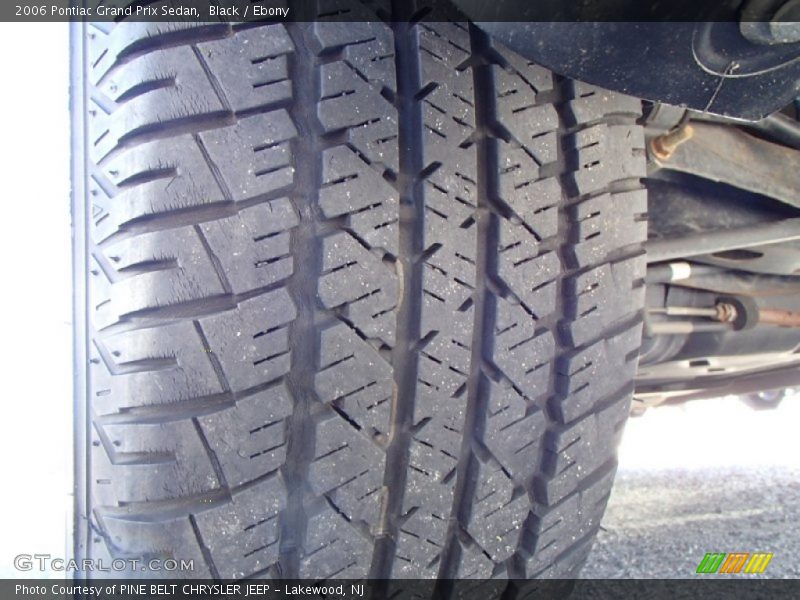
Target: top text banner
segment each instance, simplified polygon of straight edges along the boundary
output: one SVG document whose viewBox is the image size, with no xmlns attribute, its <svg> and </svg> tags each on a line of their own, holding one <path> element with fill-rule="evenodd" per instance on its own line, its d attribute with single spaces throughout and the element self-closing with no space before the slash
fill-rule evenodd
<svg viewBox="0 0 800 600">
<path fill-rule="evenodd" d="M 410 17 L 415 21 L 463 20 L 468 16 L 470 20 L 488 22 L 562 22 L 585 21 L 624 22 L 669 21 L 800 21 L 799 10 L 781 10 L 782 4 L 793 0 L 771 0 L 765 4 L 748 0 L 671 0 L 667 2 L 652 0 L 328 0 L 41 0 L 11 0 L 0 4 L 0 22 L 117 22 L 125 20 L 150 22 L 237 23 L 254 21 L 297 22 L 332 21 L 348 22 L 379 21 L 396 21 L 394 6 L 405 1 L 414 2 L 420 8 Z M 401 6 L 404 20 L 409 18 L 406 8 Z"/>
</svg>

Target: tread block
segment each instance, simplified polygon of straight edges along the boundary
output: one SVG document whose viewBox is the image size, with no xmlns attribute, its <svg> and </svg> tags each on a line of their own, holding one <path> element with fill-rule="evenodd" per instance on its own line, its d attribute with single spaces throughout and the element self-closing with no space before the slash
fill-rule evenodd
<svg viewBox="0 0 800 600">
<path fill-rule="evenodd" d="M 527 79 L 512 66 L 507 70 L 494 65 L 492 72 L 495 85 L 496 105 L 497 105 L 496 122 L 513 135 L 522 148 L 540 165 L 556 161 L 555 148 L 547 141 L 552 141 L 552 136 L 546 135 L 557 130 L 559 125 L 558 113 L 552 104 L 543 104 L 538 101 L 539 92 L 552 89 L 552 75 L 541 67 L 529 64 Z"/>
<path fill-rule="evenodd" d="M 491 382 L 487 412 L 486 428 L 483 438 L 483 442 L 500 464 L 518 481 L 524 483 L 531 475 L 531 465 L 537 460 L 540 453 L 541 444 L 547 425 L 547 418 L 541 409 L 527 401 L 507 382 Z"/>
<path fill-rule="evenodd" d="M 143 22 L 135 21 L 128 21 L 120 25 L 111 27 L 101 23 L 91 24 L 86 33 L 87 61 L 89 68 L 88 80 L 95 85 L 115 67 L 164 46 L 184 44 L 190 40 L 229 35 L 232 28 L 227 24 L 203 25 L 188 21 Z"/>
<path fill-rule="evenodd" d="M 495 66 L 495 68 L 502 68 L 507 71 L 514 74 L 532 90 L 536 93 L 548 92 L 553 90 L 554 85 L 552 72 L 543 67 L 538 65 L 531 61 L 507 48 L 504 44 L 493 38 L 489 38 L 488 42 L 491 48 L 501 56 L 502 66 Z"/>
<path fill-rule="evenodd" d="M 600 445 L 612 440 L 616 446 L 621 430 L 629 411 L 630 398 L 626 395 L 618 401 L 570 425 L 562 431 L 549 434 L 545 441 L 547 449 L 543 465 L 543 470 L 549 478 L 541 485 L 546 505 L 553 505 L 582 486 L 585 477 L 600 467 L 611 458 L 608 454 L 595 451 Z"/>
<path fill-rule="evenodd" d="M 347 415 L 367 435 L 389 435 L 391 402 L 394 392 L 393 370 L 389 364 L 369 345 L 342 323 L 322 331 L 320 343 L 320 370 L 315 376 L 315 391 L 322 402 L 331 403 Z"/>
<path fill-rule="evenodd" d="M 323 273 L 318 284 L 319 297 L 325 307 L 331 309 L 340 309 L 343 315 L 367 338 L 378 339 L 392 347 L 395 342 L 395 310 L 400 296 L 396 273 L 385 266 L 380 258 L 365 248 L 349 233 L 339 232 L 323 239 L 322 244 L 323 259 L 322 264 Z"/>
<path fill-rule="evenodd" d="M 90 139 L 94 141 L 91 150 L 93 160 L 100 161 L 123 141 L 136 133 L 146 133 L 158 126 L 183 123 L 192 118 L 209 119 L 230 115 L 232 111 L 245 111 L 274 105 L 291 99 L 292 89 L 288 76 L 286 55 L 293 52 L 293 47 L 283 25 L 271 25 L 261 28 L 241 31 L 232 36 L 200 43 L 196 46 L 178 45 L 135 55 L 97 81 L 97 97 L 89 114 Z M 199 29 L 211 37 L 220 37 L 226 30 Z"/>
<path fill-rule="evenodd" d="M 287 493 L 282 477 L 276 475 L 232 495 L 230 501 L 195 515 L 197 526 L 221 577 L 225 579 L 238 579 L 260 572 L 274 564 L 278 560 L 279 532 L 278 515 L 286 504 Z"/>
<path fill-rule="evenodd" d="M 95 424 L 98 444 L 92 446 L 93 474 L 96 484 L 93 500 L 97 506 L 115 506 L 133 503 L 166 500 L 201 494 L 219 488 L 220 483 L 190 420 L 153 424 Z"/>
<path fill-rule="evenodd" d="M 316 424 L 316 444 L 314 457 L 309 465 L 308 476 L 309 485 L 316 496 L 325 495 L 349 521 L 362 521 L 371 527 L 377 527 L 383 498 L 383 475 L 385 460 L 384 452 L 337 413 L 331 411 L 323 414 Z"/>
<path fill-rule="evenodd" d="M 299 576 L 306 579 L 323 580 L 334 578 L 360 579 L 368 576 L 369 564 L 362 558 L 370 555 L 372 543 L 360 535 L 344 516 L 326 504 L 320 512 L 310 517 L 308 523 L 308 532 L 303 548 L 304 552 L 300 564 Z"/>
<path fill-rule="evenodd" d="M 556 235 L 558 231 L 558 206 L 561 202 L 562 190 L 557 177 L 540 178 L 538 164 L 524 150 L 504 141 L 497 141 L 498 163 L 499 172 L 498 191 L 499 199 L 513 211 L 513 215 L 520 221 L 540 240 Z M 512 217 L 512 224 L 516 220 Z"/>
<path fill-rule="evenodd" d="M 456 396 L 460 396 L 466 383 L 470 369 L 471 353 L 468 326 L 463 326 L 460 331 L 455 327 L 450 327 L 448 331 L 440 332 L 430 340 L 420 352 L 418 363 L 418 377 L 419 383 L 427 387 L 432 391 L 452 401 Z M 466 320 L 470 315 L 464 315 Z"/>
<path fill-rule="evenodd" d="M 640 99 L 609 91 L 583 82 L 574 81 L 570 82 L 573 98 L 569 103 L 569 111 L 575 123 L 588 123 L 614 115 L 628 115 L 638 118 L 642 113 L 642 105 Z"/>
<path fill-rule="evenodd" d="M 97 173 L 87 178 L 86 184 L 88 211 L 90 215 L 87 234 L 93 242 L 98 243 L 104 240 L 119 229 L 119 218 L 116 213 L 117 205 L 111 184 L 105 181 L 101 184 L 102 175 Z"/>
<path fill-rule="evenodd" d="M 557 363 L 557 387 L 563 398 L 554 408 L 558 419 L 563 423 L 569 423 L 583 416 L 594 407 L 597 402 L 616 392 L 627 395 L 636 371 L 636 361 L 632 357 L 638 349 L 641 342 L 641 326 L 637 324 L 612 337 L 601 340 L 571 355 L 560 357 Z"/>
<path fill-rule="evenodd" d="M 341 61 L 321 66 L 321 76 L 322 81 L 321 99 L 317 107 L 317 115 L 325 133 L 344 132 L 345 138 L 351 147 L 356 148 L 361 155 L 369 164 L 397 170 L 399 158 L 397 147 L 397 130 L 398 126 L 396 109 L 388 100 L 381 95 L 381 88 L 371 84 L 363 79 L 364 75 L 347 62 Z"/>
<path fill-rule="evenodd" d="M 523 189 L 526 183 L 538 178 L 539 166 L 558 161 L 558 139 L 559 116 L 553 104 L 545 102 L 539 94 L 551 94 L 554 90 L 554 78 L 551 72 L 511 51 L 496 40 L 489 40 L 490 46 L 499 56 L 502 64 L 491 66 L 491 79 L 493 83 L 496 109 L 490 119 L 497 125 L 513 140 L 511 144 L 500 142 L 499 164 L 501 177 L 504 173 L 504 157 L 512 151 L 516 156 L 512 164 L 527 167 L 523 170 L 515 170 L 517 189 Z M 510 145 L 508 149 L 501 148 Z"/>
<path fill-rule="evenodd" d="M 610 253 L 624 247 L 642 243 L 647 237 L 647 223 L 639 216 L 646 213 L 647 207 L 646 191 L 642 189 L 633 191 L 595 196 L 571 208 L 572 215 L 577 224 L 578 242 L 570 248 L 575 264 L 579 266 L 599 263 L 605 261 Z"/>
<path fill-rule="evenodd" d="M 473 295 L 475 286 L 475 257 L 471 250 L 474 246 L 475 236 L 474 225 L 468 230 L 461 230 L 462 235 L 454 235 L 425 260 L 423 266 L 422 281 L 423 293 L 421 317 L 421 333 L 423 337 L 434 331 L 451 335 L 468 349 L 471 345 L 471 325 L 472 305 L 468 302 Z M 447 236 L 443 234 L 435 239 L 445 240 Z"/>
<path fill-rule="evenodd" d="M 495 564 L 482 550 L 474 545 L 466 546 L 461 544 L 461 555 L 457 575 L 457 579 L 463 580 L 472 579 L 489 579 L 492 575 Z M 471 597 L 473 592 L 480 594 L 477 589 L 481 587 L 481 583 L 476 582 L 474 586 L 464 590 L 463 597 Z M 462 581 L 459 587 L 461 592 L 461 586 L 465 583 Z"/>
<path fill-rule="evenodd" d="M 109 186 L 115 186 L 114 210 L 108 210 L 108 201 L 98 204 L 109 213 L 110 219 L 96 235 L 99 241 L 133 221 L 226 202 L 250 199 L 290 186 L 294 180 L 290 142 L 298 134 L 286 110 L 244 118 L 233 125 L 215 130 L 146 142 L 125 150 L 105 162 L 103 171 Z"/>
<path fill-rule="evenodd" d="M 238 112 L 259 108 L 292 99 L 292 84 L 290 80 L 287 56 L 294 53 L 294 46 L 283 24 L 274 24 L 252 29 L 242 30 L 227 38 L 196 44 L 198 59 L 204 61 L 205 67 L 213 76 L 226 105 Z"/>
<path fill-rule="evenodd" d="M 226 290 L 215 269 L 212 258 L 205 249 L 203 241 L 194 228 L 184 227 L 179 229 L 158 231 L 123 240 L 108 247 L 104 253 L 110 264 L 123 278 L 111 287 L 111 306 L 120 318 L 130 314 L 150 309 L 161 308 L 189 303 L 224 294 Z"/>
<path fill-rule="evenodd" d="M 591 485 L 571 495 L 562 502 L 540 516 L 533 516 L 527 527 L 526 538 L 523 542 L 525 572 L 528 577 L 534 576 L 548 568 L 557 557 L 569 547 L 574 540 L 581 539 L 599 527 L 607 499 L 613 482 L 614 470 L 610 469 Z M 581 515 L 581 519 L 575 519 L 572 515 Z"/>
<path fill-rule="evenodd" d="M 120 318 L 111 302 L 111 298 L 113 291 L 113 285 L 109 278 L 110 274 L 104 271 L 105 260 L 102 265 L 97 256 L 93 255 L 88 258 L 88 273 L 87 277 L 89 290 L 92 301 L 89 307 L 89 314 L 96 329 L 102 330 L 115 322 Z"/>
<path fill-rule="evenodd" d="M 152 328 L 130 331 L 95 339 L 89 355 L 91 405 L 96 415 L 112 414 L 124 408 L 170 405 L 192 398 L 216 395 L 223 391 L 199 336 L 190 322 L 179 322 Z"/>
<path fill-rule="evenodd" d="M 354 14 L 360 14 L 368 18 L 363 21 L 357 22 L 330 22 L 316 21 L 313 26 L 314 38 L 319 47 L 318 53 L 324 51 L 341 50 L 344 61 L 358 73 L 363 79 L 392 91 L 396 90 L 396 76 L 393 32 L 390 27 L 374 18 L 376 14 L 363 4 L 355 4 L 350 0 L 336 1 Z M 329 6 L 335 3 L 325 2 Z"/>
<path fill-rule="evenodd" d="M 646 176 L 646 165 L 643 159 L 644 147 L 644 136 L 643 129 L 633 123 L 616 125 L 603 122 L 590 126 L 575 133 L 571 142 L 566 145 L 565 158 L 574 172 L 573 177 L 577 194 L 582 195 L 598 192 L 608 187 L 612 182 L 632 178 L 642 178 Z"/>
<path fill-rule="evenodd" d="M 235 405 L 215 413 L 198 418 L 211 450 L 215 453 L 228 485 L 236 487 L 276 470 L 282 465 L 286 457 L 287 419 L 292 413 L 293 401 L 285 385 L 281 383 L 273 388 L 237 399 Z"/>
<path fill-rule="evenodd" d="M 210 579 L 211 575 L 208 568 L 188 517 L 183 517 L 156 522 L 129 521 L 104 516 L 102 522 L 103 538 L 91 545 L 101 554 L 107 551 L 111 558 L 135 559 L 146 560 L 152 559 L 184 561 L 192 561 L 193 569 L 180 571 L 182 577 L 202 579 Z M 147 577 L 174 577 L 175 571 L 147 571 Z M 123 574 L 133 578 L 143 577 L 141 571 L 131 571 Z"/>
<path fill-rule="evenodd" d="M 96 241 L 100 241 L 135 220 L 220 202 L 226 200 L 201 150 L 192 135 L 183 135 L 167 139 L 150 141 L 124 151 L 108 160 L 104 165 L 103 173 L 108 180 L 107 187 L 114 188 L 112 198 L 104 203 L 109 215 L 102 229 L 96 232 Z"/>
<path fill-rule="evenodd" d="M 276 380 L 289 370 L 291 355 L 288 326 L 294 319 L 297 313 L 293 301 L 286 290 L 280 289 L 242 302 L 233 310 L 200 319 L 199 323 L 209 343 L 208 352 L 217 358 L 231 390 L 237 392 Z"/>
<path fill-rule="evenodd" d="M 89 150 L 91 158 L 96 162 L 104 158 L 123 141 L 135 134 L 147 132 L 158 126 L 202 115 L 223 115 L 226 109 L 216 94 L 212 83 L 207 77 L 202 64 L 189 46 L 176 46 L 141 55 L 123 64 L 99 84 L 98 94 L 92 101 L 87 122 L 91 144 Z"/>
<path fill-rule="evenodd" d="M 332 218 L 345 216 L 348 229 L 355 233 L 362 242 L 372 248 L 381 248 L 393 256 L 398 255 L 398 243 L 399 199 L 397 191 L 384 180 L 382 176 L 363 161 L 356 152 L 344 145 L 323 151 L 323 182 L 319 194 L 319 203 L 326 218 Z"/>
<path fill-rule="evenodd" d="M 640 255 L 615 262 L 603 264 L 567 280 L 565 284 L 569 291 L 570 299 L 566 304 L 565 311 L 572 320 L 564 329 L 572 344 L 577 347 L 602 334 L 605 329 L 629 315 L 644 304 L 644 287 L 642 279 L 646 262 L 644 255 Z"/>
<path fill-rule="evenodd" d="M 467 528 L 468 533 L 491 558 L 493 562 L 498 563 L 508 559 L 516 551 L 523 524 L 530 509 L 530 502 L 524 492 L 515 493 L 515 484 L 497 463 L 491 460 L 482 460 L 478 459 L 477 484 Z"/>
<path fill-rule="evenodd" d="M 550 375 L 548 367 L 555 354 L 555 341 L 550 331 L 536 332 L 535 322 L 523 308 L 504 299 L 498 298 L 497 303 L 496 334 L 495 333 L 496 347 L 493 360 L 496 365 L 518 388 L 526 391 L 532 399 L 548 392 Z"/>
<path fill-rule="evenodd" d="M 415 512 L 405 523 L 400 526 L 397 536 L 397 548 L 391 576 L 397 579 L 415 579 L 432 570 L 435 572 L 437 566 L 435 562 L 443 550 L 443 540 L 447 530 L 447 521 L 443 510 L 434 512 L 429 508 L 425 508 L 425 515 L 418 516 Z M 417 485 L 417 476 L 409 474 L 410 486 Z M 447 490 L 451 495 L 453 490 Z"/>
<path fill-rule="evenodd" d="M 245 209 L 234 216 L 205 223 L 199 226 L 211 250 L 234 294 L 241 294 L 285 280 L 294 273 L 294 263 L 290 249 L 290 231 L 299 224 L 298 215 L 288 198 L 280 198 Z"/>
<path fill-rule="evenodd" d="M 577 579 L 580 571 L 588 556 L 592 543 L 592 539 L 582 539 L 573 543 L 573 546 L 565 548 L 563 552 L 557 556 L 556 560 L 543 569 L 538 571 L 531 571 L 531 577 L 537 579 L 546 579 L 569 580 Z"/>
<path fill-rule="evenodd" d="M 420 58 L 422 65 L 423 88 L 431 81 L 441 82 L 446 81 L 448 85 L 443 87 L 449 87 L 452 81 L 466 82 L 465 70 L 459 72 L 459 69 L 469 57 L 471 52 L 471 45 L 467 25 L 464 23 L 440 21 L 442 22 L 421 22 L 414 29 L 417 36 L 421 53 Z M 464 103 L 470 106 L 472 103 Z"/>
<path fill-rule="evenodd" d="M 561 262 L 556 252 L 542 249 L 535 236 L 525 227 L 504 221 L 500 226 L 499 244 L 500 254 L 498 258 L 497 273 L 513 294 L 537 320 L 543 319 L 556 311 L 558 302 L 556 281 L 562 274 Z"/>
<path fill-rule="evenodd" d="M 233 126 L 205 131 L 198 134 L 207 155 L 210 167 L 218 172 L 232 200 L 239 201 L 257 197 L 291 186 L 294 181 L 295 171 L 290 141 L 297 137 L 297 131 L 287 111 L 282 109 L 241 119 Z"/>
</svg>

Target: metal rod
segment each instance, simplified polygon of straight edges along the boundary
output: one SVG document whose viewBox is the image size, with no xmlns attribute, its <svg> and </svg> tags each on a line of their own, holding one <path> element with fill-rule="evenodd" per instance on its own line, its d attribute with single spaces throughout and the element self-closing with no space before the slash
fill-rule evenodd
<svg viewBox="0 0 800 600">
<path fill-rule="evenodd" d="M 780 309 L 763 308 L 759 310 L 759 323 L 775 325 L 783 327 L 800 328 L 800 312 Z"/>
<path fill-rule="evenodd" d="M 674 321 L 651 323 L 647 326 L 648 332 L 652 335 L 675 335 L 697 333 L 719 332 L 731 330 L 731 325 L 727 323 L 712 322 Z"/>
<path fill-rule="evenodd" d="M 688 316 L 703 317 L 716 318 L 718 315 L 718 310 L 714 307 L 707 308 L 689 307 L 666 307 L 666 314 L 669 316 Z"/>
<path fill-rule="evenodd" d="M 668 307 L 648 309 L 650 313 L 664 314 L 668 316 L 679 316 L 702 317 L 716 318 L 718 315 L 718 310 L 714 307 L 706 308 L 696 307 L 666 306 Z"/>
<path fill-rule="evenodd" d="M 759 274 L 702 264 L 683 262 L 668 262 L 648 265 L 645 282 L 649 285 L 656 284 L 670 284 L 695 289 L 711 291 L 736 296 L 740 295 L 751 296 L 768 296 L 794 294 L 800 293 L 800 276 Z"/>
<path fill-rule="evenodd" d="M 738 249 L 796 240 L 800 239 L 800 218 L 793 218 L 773 223 L 706 232 L 699 232 L 675 238 L 649 240 L 646 245 L 648 263 L 655 263 L 693 256 L 711 254 Z"/>
</svg>

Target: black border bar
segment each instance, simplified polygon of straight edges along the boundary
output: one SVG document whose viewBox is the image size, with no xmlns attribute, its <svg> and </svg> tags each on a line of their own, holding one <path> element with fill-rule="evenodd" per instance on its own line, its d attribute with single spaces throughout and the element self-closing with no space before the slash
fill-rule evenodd
<svg viewBox="0 0 800 600">
<path fill-rule="evenodd" d="M 390 20 L 390 0 L 236 0 L 10 0 L 0 3 L 0 22 L 114 22 L 122 20 L 153 22 L 239 23 L 244 22 L 311 22 L 319 20 L 347 22 Z M 431 9 L 423 19 L 434 21 L 468 17 L 475 22 L 639 22 L 670 21 L 674 22 L 725 21 L 777 23 L 794 18 L 792 10 L 781 10 L 790 0 L 457 0 L 429 0 Z"/>
</svg>

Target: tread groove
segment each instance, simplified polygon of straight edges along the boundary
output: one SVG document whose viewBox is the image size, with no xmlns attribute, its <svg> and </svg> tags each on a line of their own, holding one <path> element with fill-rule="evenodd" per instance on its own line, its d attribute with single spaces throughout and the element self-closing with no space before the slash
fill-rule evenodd
<svg viewBox="0 0 800 600">
<path fill-rule="evenodd" d="M 304 107 L 316 103 L 318 71 L 311 54 L 305 47 L 302 30 L 298 24 L 289 24 L 287 30 L 296 52 L 291 68 L 296 82 L 294 100 L 289 112 L 300 136 L 295 140 L 294 161 L 296 172 L 303 173 L 290 197 L 300 218 L 300 225 L 292 231 L 290 244 L 295 263 L 305 268 L 287 283 L 287 289 L 297 305 L 298 314 L 291 328 L 291 337 L 294 341 L 292 353 L 292 368 L 286 379 L 287 386 L 295 403 L 294 411 L 289 420 L 290 427 L 286 461 L 283 472 L 288 488 L 287 507 L 279 516 L 281 534 L 279 568 L 284 577 L 298 578 L 308 518 L 304 506 L 305 481 L 314 451 L 314 433 L 310 411 L 316 400 L 313 388 L 314 373 L 318 360 L 318 336 L 316 322 L 316 275 L 320 272 L 314 203 L 315 193 L 314 187 L 320 179 L 318 161 L 319 149 L 315 128 Z"/>
<path fill-rule="evenodd" d="M 392 353 L 394 368 L 394 391 L 392 399 L 390 441 L 387 454 L 384 482 L 387 491 L 380 534 L 373 556 L 370 572 L 371 577 L 382 580 L 390 579 L 401 516 L 409 457 L 408 456 L 418 374 L 417 357 L 420 333 L 423 204 L 420 194 L 421 180 L 414 176 L 422 170 L 422 152 L 419 135 L 422 119 L 415 93 L 419 88 L 420 76 L 415 40 L 407 23 L 399 19 L 393 26 L 396 68 L 398 74 L 396 98 L 400 125 L 398 137 L 400 169 L 398 175 L 400 202 L 399 256 L 396 263 L 402 271 L 405 284 L 397 313 L 398 338 Z M 392 2 L 393 15 L 403 15 L 407 9 L 402 0 Z"/>
<path fill-rule="evenodd" d="M 478 166 L 477 175 L 477 236 L 476 285 L 473 295 L 474 318 L 471 357 L 472 368 L 467 383 L 467 402 L 462 445 L 456 470 L 458 474 L 453 503 L 451 523 L 439 570 L 439 579 L 457 579 L 459 555 L 457 548 L 457 532 L 465 530 L 470 510 L 470 501 L 476 493 L 477 476 L 473 444 L 481 438 L 484 426 L 488 380 L 480 367 L 484 357 L 490 355 L 494 340 L 493 333 L 496 321 L 493 298 L 487 284 L 488 278 L 496 272 L 497 226 L 488 198 L 492 193 L 493 181 L 490 174 L 498 163 L 490 145 L 490 141 L 485 134 L 491 108 L 490 100 L 483 91 L 491 88 L 485 84 L 489 83 L 482 65 L 472 62 L 475 97 L 475 119 L 478 136 L 477 146 Z M 474 25 L 470 24 L 470 51 L 472 60 L 479 56 L 486 43 L 484 35 Z"/>
</svg>

